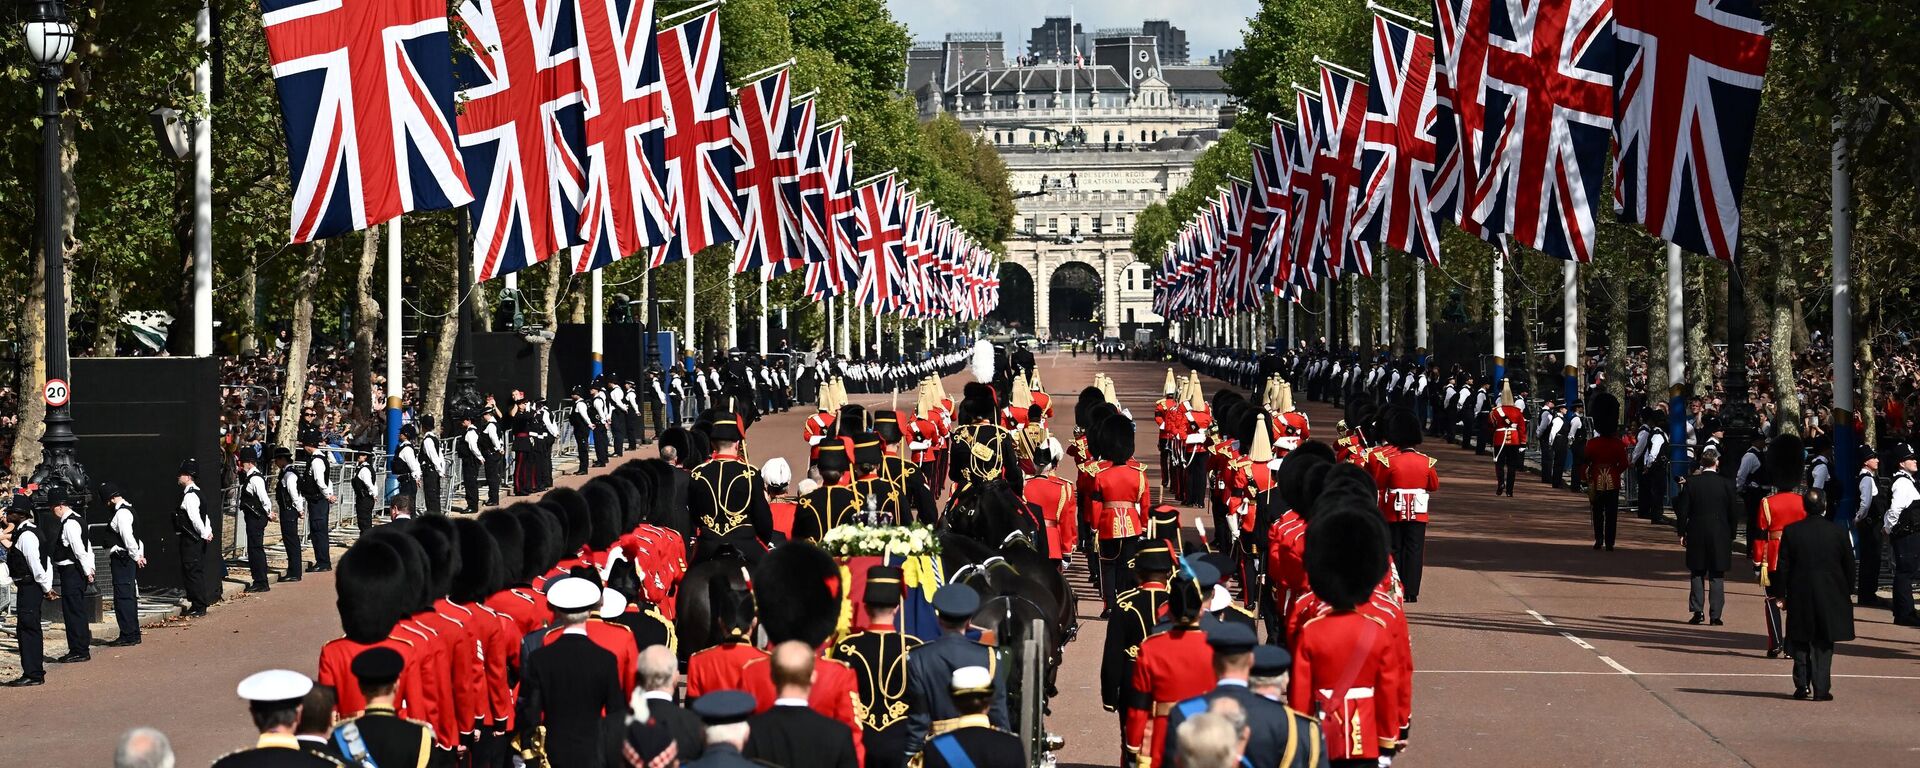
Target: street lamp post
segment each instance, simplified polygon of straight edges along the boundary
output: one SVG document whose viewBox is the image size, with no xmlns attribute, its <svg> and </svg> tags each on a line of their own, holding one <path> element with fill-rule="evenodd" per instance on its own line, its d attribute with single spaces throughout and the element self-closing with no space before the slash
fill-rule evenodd
<svg viewBox="0 0 1920 768">
<path fill-rule="evenodd" d="M 462 419 L 471 418 L 478 422 L 485 403 L 478 389 L 473 357 L 473 311 L 474 285 L 471 237 L 468 222 L 463 214 L 456 222 L 458 245 L 458 284 L 455 288 L 458 301 L 458 323 L 454 354 L 454 363 L 446 410 L 448 417 L 442 425 L 444 434 L 457 440 L 464 431 L 460 424 Z"/>
<path fill-rule="evenodd" d="M 42 148 L 40 216 L 42 252 L 45 266 L 45 365 L 48 382 L 68 380 L 69 368 L 63 221 L 64 217 L 61 175 L 62 133 L 59 88 L 75 37 L 72 22 L 60 0 L 33 0 L 27 4 L 23 25 L 26 46 L 38 72 L 42 90 Z M 47 392 L 48 405 L 44 419 L 43 460 L 32 474 L 31 481 L 43 487 L 62 484 L 78 510 L 90 496 L 86 473 L 75 456 L 76 437 L 72 429 L 70 388 L 55 395 L 50 387 Z"/>
</svg>

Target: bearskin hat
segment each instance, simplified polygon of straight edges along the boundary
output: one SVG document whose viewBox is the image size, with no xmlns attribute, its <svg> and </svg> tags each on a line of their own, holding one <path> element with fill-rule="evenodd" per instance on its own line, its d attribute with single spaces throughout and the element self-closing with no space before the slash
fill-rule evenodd
<svg viewBox="0 0 1920 768">
<path fill-rule="evenodd" d="M 1096 432 L 1090 433 L 1089 442 L 1089 450 L 1097 457 L 1120 465 L 1133 458 L 1135 450 L 1135 426 L 1130 418 L 1116 413 L 1102 420 Z"/>
<path fill-rule="evenodd" d="M 456 603 L 476 603 L 482 601 L 499 589 L 501 582 L 499 571 L 499 549 L 495 540 L 477 519 L 464 518 L 452 520 L 459 547 L 460 570 L 452 580 L 449 597 Z"/>
<path fill-rule="evenodd" d="M 685 467 L 691 468 L 696 467 L 710 459 L 713 453 L 712 440 L 706 432 L 696 430 L 689 433 Z"/>
<path fill-rule="evenodd" d="M 562 559 L 573 556 L 586 546 L 592 535 L 593 525 L 593 506 L 581 491 L 565 487 L 557 487 L 546 492 L 543 497 L 543 502 L 551 502 L 557 506 L 557 519 L 561 523 L 563 534 Z"/>
<path fill-rule="evenodd" d="M 1341 503 L 1322 508 L 1309 524 L 1304 555 L 1304 563 L 1312 590 L 1322 601 L 1337 610 L 1349 610 L 1369 600 L 1374 589 L 1386 575 L 1389 564 L 1385 524 L 1370 499 L 1348 498 Z"/>
<path fill-rule="evenodd" d="M 631 531 L 640 524 L 641 504 L 640 489 L 629 477 L 617 471 L 602 477 L 620 497 L 619 531 L 624 532 Z"/>
<path fill-rule="evenodd" d="M 509 509 L 494 509 L 480 515 L 478 521 L 495 544 L 495 560 L 496 582 L 494 591 L 519 583 L 525 570 L 526 554 L 526 535 L 519 514 Z"/>
<path fill-rule="evenodd" d="M 714 620 L 724 636 L 734 638 L 744 638 L 749 634 L 756 619 L 756 609 L 752 583 L 744 568 L 717 575 L 708 582 L 710 610 Z"/>
<path fill-rule="evenodd" d="M 754 599 L 760 611 L 760 621 L 771 643 L 799 640 L 813 647 L 823 645 L 837 627 L 841 608 L 841 585 L 839 568 L 833 558 L 808 542 L 789 542 L 773 549 L 763 556 L 756 570 L 753 583 Z"/>
<path fill-rule="evenodd" d="M 525 543 L 523 569 L 519 583 L 529 584 L 552 569 L 563 557 L 565 537 L 559 519 L 558 504 L 536 504 L 524 502 L 513 506 L 522 510 L 518 516 L 522 524 Z"/>
<path fill-rule="evenodd" d="M 405 574 L 403 586 L 382 598 L 395 602 L 403 616 L 431 609 L 432 602 L 429 569 L 426 555 L 418 540 L 402 531 L 410 526 L 402 523 L 376 527 L 364 534 L 361 541 L 378 540 L 390 545 L 400 556 Z"/>
<path fill-rule="evenodd" d="M 586 501 L 588 506 L 587 533 L 584 543 L 587 548 L 599 552 L 607 551 L 621 535 L 622 504 L 619 492 L 604 478 L 596 478 L 581 486 L 580 494 Z M 570 541 L 573 537 L 570 524 Z"/>
<path fill-rule="evenodd" d="M 1104 394 L 1098 387 L 1088 386 L 1080 391 L 1074 410 L 1075 423 L 1083 425 L 1089 423 L 1091 410 L 1095 406 L 1106 402 Z"/>
<path fill-rule="evenodd" d="M 1238 441 L 1243 450 L 1250 450 L 1253 444 L 1258 421 L 1261 417 L 1258 410 L 1244 403 L 1235 407 L 1231 419 L 1226 422 L 1223 428 L 1232 439 Z"/>
<path fill-rule="evenodd" d="M 1598 434 L 1608 437 L 1617 437 L 1620 431 L 1620 418 L 1621 406 L 1617 398 L 1609 392 L 1602 391 L 1592 395 L 1587 409 L 1589 418 Z"/>
<path fill-rule="evenodd" d="M 1210 402 L 1210 408 L 1217 415 L 1235 407 L 1243 406 L 1247 404 L 1246 398 L 1236 390 L 1224 388 L 1215 393 Z"/>
<path fill-rule="evenodd" d="M 691 437 L 690 431 L 681 426 L 674 426 L 660 433 L 658 437 L 658 442 L 661 449 L 672 448 L 681 465 L 690 467 L 695 465 L 689 461 L 692 454 Z"/>
<path fill-rule="evenodd" d="M 444 532 L 432 526 L 417 521 L 407 527 L 406 533 L 419 543 L 426 560 L 429 597 L 435 601 L 448 596 L 454 575 L 460 571 L 460 553 L 455 542 Z"/>
<path fill-rule="evenodd" d="M 407 571 L 403 558 L 393 546 L 377 537 L 370 537 L 358 541 L 343 554 L 337 564 L 335 580 L 336 604 L 343 632 L 350 641 L 363 644 L 377 643 L 388 637 L 397 622 L 407 613 L 405 605 L 394 599 L 395 595 L 404 594 L 416 588 L 406 581 Z"/>
<path fill-rule="evenodd" d="M 1331 465 L 1335 459 L 1323 443 L 1308 441 L 1290 453 L 1282 463 L 1274 479 L 1276 491 L 1288 508 L 1300 513 L 1311 506 L 1312 498 L 1306 494 L 1306 480 L 1312 467 Z"/>
<path fill-rule="evenodd" d="M 1423 440 L 1423 430 L 1418 417 L 1410 410 L 1403 408 L 1392 408 L 1386 415 L 1382 435 L 1387 443 L 1402 449 L 1412 449 L 1421 444 Z"/>
<path fill-rule="evenodd" d="M 1764 457 L 1764 463 L 1768 478 L 1774 488 L 1780 491 L 1789 491 L 1800 485 L 1804 469 L 1804 456 L 1802 439 L 1798 435 L 1783 434 L 1774 438 L 1767 447 Z"/>
</svg>

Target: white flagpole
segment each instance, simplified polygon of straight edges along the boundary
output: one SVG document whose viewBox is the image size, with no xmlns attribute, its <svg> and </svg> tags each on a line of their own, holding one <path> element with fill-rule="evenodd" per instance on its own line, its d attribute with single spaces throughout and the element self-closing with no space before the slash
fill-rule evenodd
<svg viewBox="0 0 1920 768">
<path fill-rule="evenodd" d="M 1381 253 L 1377 261 L 1380 298 L 1380 326 L 1378 332 L 1379 343 L 1384 347 L 1391 347 L 1391 337 L 1390 324 L 1391 320 L 1390 295 L 1390 285 L 1388 268 L 1389 260 Z"/>
<path fill-rule="evenodd" d="M 1683 268 L 1682 249 L 1676 245 L 1669 244 L 1666 252 L 1667 322 L 1665 330 L 1668 350 L 1668 387 L 1685 381 L 1685 370 Z"/>
<path fill-rule="evenodd" d="M 1419 349 L 1426 350 L 1429 346 L 1429 335 L 1426 272 L 1426 260 L 1416 258 L 1416 345 Z"/>
<path fill-rule="evenodd" d="M 731 350 L 738 347 L 739 343 L 738 334 L 738 305 L 735 275 L 729 275 L 725 278 L 728 304 L 727 349 Z"/>
<path fill-rule="evenodd" d="M 1492 283 L 1493 299 L 1493 326 L 1492 330 L 1493 346 L 1494 383 L 1496 393 L 1500 383 L 1505 377 L 1504 359 L 1506 347 L 1506 313 L 1504 293 L 1504 269 L 1503 256 L 1497 249 L 1493 261 Z"/>
<path fill-rule="evenodd" d="M 604 348 L 603 285 L 602 269 L 595 269 L 590 274 L 590 316 L 589 320 L 590 332 L 591 372 L 593 378 L 598 379 L 604 372 Z"/>
<path fill-rule="evenodd" d="M 1357 349 L 1361 341 L 1361 333 L 1360 290 L 1357 282 L 1348 280 L 1350 286 L 1349 293 L 1350 300 L 1349 315 L 1349 325 L 1347 331 L 1349 345 Z"/>
<path fill-rule="evenodd" d="M 193 354 L 197 356 L 212 356 L 214 343 L 212 289 L 214 265 L 212 251 L 212 173 L 211 150 L 211 110 L 207 110 L 192 125 L 192 150 L 194 161 L 193 293 L 194 297 Z M 211 82 L 209 57 L 202 57 L 194 70 L 194 89 L 203 104 L 211 105 Z M 195 43 L 202 49 L 207 49 L 210 39 L 210 1 L 203 0 L 195 25 Z M 103 318 L 108 322 L 117 322 L 117 318 Z M 105 350 L 110 355 L 115 350 Z"/>
<path fill-rule="evenodd" d="M 386 262 L 386 315 L 387 417 L 387 448 L 390 455 L 397 450 L 401 417 L 403 382 L 401 339 L 401 329 L 403 322 L 401 299 L 402 217 L 396 217 L 389 223 Z"/>
<path fill-rule="evenodd" d="M 758 289 L 759 303 L 759 321 L 758 350 L 762 355 L 769 351 L 768 345 L 769 335 L 769 309 L 768 282 L 770 270 L 762 267 Z"/>
<path fill-rule="evenodd" d="M 859 357 L 865 357 L 869 350 L 867 344 L 867 312 L 857 312 L 859 316 Z"/>
<path fill-rule="evenodd" d="M 694 266 L 690 254 L 684 261 L 684 276 L 683 331 L 682 348 L 688 350 L 695 350 L 694 330 L 695 322 L 694 293 Z"/>
<path fill-rule="evenodd" d="M 1578 343 L 1580 318 L 1578 304 L 1578 263 L 1569 259 L 1563 266 L 1563 363 L 1565 376 L 1563 402 L 1570 403 L 1579 393 L 1579 380 L 1583 362 Z"/>
</svg>

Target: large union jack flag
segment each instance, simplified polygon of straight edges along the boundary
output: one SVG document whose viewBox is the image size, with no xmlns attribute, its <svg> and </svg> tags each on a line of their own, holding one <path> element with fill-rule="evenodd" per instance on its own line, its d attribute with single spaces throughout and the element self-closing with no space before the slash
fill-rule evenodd
<svg viewBox="0 0 1920 768">
<path fill-rule="evenodd" d="M 576 0 L 581 3 L 581 27 L 586 42 L 581 74 L 584 85 L 588 150 L 588 181 L 580 233 L 585 242 L 573 265 L 576 274 L 596 269 L 668 240 L 670 223 L 667 197 L 665 158 L 667 128 L 666 91 L 654 27 L 653 0 Z"/>
<path fill-rule="evenodd" d="M 856 187 L 859 234 L 856 245 L 860 267 L 855 296 L 859 303 L 873 307 L 878 311 L 891 307 L 897 299 L 893 291 L 899 280 L 895 272 L 899 265 L 895 252 L 903 238 L 899 204 L 899 186 L 890 172 L 887 176 Z"/>
<path fill-rule="evenodd" d="M 1436 111 L 1433 132 L 1436 156 L 1435 178 L 1430 193 L 1429 207 L 1442 219 L 1456 223 L 1464 232 L 1484 239 L 1490 237 L 1471 216 L 1470 199 L 1479 177 L 1479 141 L 1484 121 L 1483 93 L 1488 45 L 1488 7 L 1491 0 L 1432 0 L 1435 22 L 1435 72 Z"/>
<path fill-rule="evenodd" d="M 718 10 L 711 10 L 658 33 L 660 57 L 667 96 L 666 193 L 671 233 L 668 242 L 655 249 L 649 264 L 656 267 L 686 258 L 704 248 L 739 239 L 741 226 L 734 198 L 735 149 L 731 138 L 729 98 L 720 51 L 720 27 Z"/>
<path fill-rule="evenodd" d="M 823 131 L 818 130 L 816 98 L 807 98 L 793 104 L 791 120 L 795 123 L 795 156 L 800 159 L 798 173 L 788 182 L 798 203 L 800 251 L 790 255 L 785 271 L 802 269 L 806 264 L 822 262 L 827 259 L 825 201 L 827 186 L 827 173 L 821 149 Z"/>
<path fill-rule="evenodd" d="M 1297 134 L 1295 144 L 1296 157 L 1289 183 L 1294 197 L 1294 216 L 1289 234 L 1291 258 L 1288 277 L 1301 287 L 1311 290 L 1316 276 L 1331 276 L 1325 239 L 1329 188 L 1322 176 L 1338 173 L 1337 159 L 1324 152 L 1325 118 L 1319 95 L 1296 86 Z"/>
<path fill-rule="evenodd" d="M 733 269 L 736 274 L 782 266 L 800 247 L 797 209 L 800 201 L 789 198 L 784 180 L 797 176 L 800 158 L 794 157 L 794 128 L 789 107 L 791 72 L 784 67 L 736 90 L 739 102 L 730 122 L 738 160 L 734 172 L 736 204 L 741 217 L 741 236 L 735 250 Z"/>
<path fill-rule="evenodd" d="M 853 225 L 851 156 L 846 147 L 844 124 L 835 124 L 830 129 L 820 132 L 815 143 L 815 150 L 825 186 L 820 196 L 819 206 L 823 220 L 823 260 L 816 261 L 811 251 L 805 273 L 806 292 L 816 298 L 826 298 L 845 292 L 847 271 L 856 265 L 854 242 L 856 235 Z"/>
<path fill-rule="evenodd" d="M 1640 223 L 1652 233 L 1686 249 L 1730 261 L 1736 257 L 1739 235 L 1740 203 L 1770 49 L 1766 27 L 1753 0 L 1616 0 L 1616 98 L 1614 207 L 1622 220 Z"/>
<path fill-rule="evenodd" d="M 1491 232 L 1510 234 L 1515 240 L 1559 258 L 1587 262 L 1593 256 L 1596 234 L 1595 212 L 1613 123 L 1612 55 L 1613 49 L 1613 0 L 1496 0 L 1489 9 L 1489 45 L 1486 64 L 1484 131 L 1479 149 L 1483 172 L 1473 193 L 1473 217 Z"/>
<path fill-rule="evenodd" d="M 1361 146 L 1370 89 L 1366 83 L 1323 64 L 1320 68 L 1321 86 L 1327 131 L 1323 140 L 1323 150 L 1335 162 L 1321 178 L 1329 187 L 1326 209 L 1325 238 L 1336 274 L 1372 275 L 1373 245 L 1359 237 L 1352 224 L 1359 206 L 1362 165 Z"/>
<path fill-rule="evenodd" d="M 1362 194 L 1354 225 L 1360 240 L 1384 244 L 1436 264 L 1439 256 L 1439 236 L 1434 214 L 1430 211 L 1429 191 L 1434 185 L 1436 150 L 1434 135 L 1436 96 L 1433 86 L 1433 38 L 1376 15 L 1373 28 L 1372 86 L 1364 128 Z"/>
<path fill-rule="evenodd" d="M 282 112 L 292 185 L 291 240 L 298 244 L 380 224 L 408 211 L 449 209 L 472 201 L 455 129 L 452 57 L 445 0 L 261 0 L 262 20 Z"/>
<path fill-rule="evenodd" d="M 464 106 L 458 118 L 462 159 L 469 170 L 476 201 L 467 207 L 476 277 L 483 282 L 545 260 L 559 250 L 575 244 L 583 180 L 583 121 L 578 64 L 579 50 L 572 24 L 574 14 L 570 0 L 553 0 L 540 7 L 517 0 L 466 0 L 458 10 L 467 45 L 456 66 Z"/>
</svg>

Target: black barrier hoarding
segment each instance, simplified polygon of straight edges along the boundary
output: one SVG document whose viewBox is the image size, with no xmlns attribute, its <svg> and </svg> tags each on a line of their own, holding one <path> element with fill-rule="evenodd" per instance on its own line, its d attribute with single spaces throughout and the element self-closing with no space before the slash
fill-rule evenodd
<svg viewBox="0 0 1920 768">
<path fill-rule="evenodd" d="M 474 349 L 472 355 L 478 390 L 481 395 L 494 395 L 503 413 L 510 409 L 510 393 L 517 388 L 530 396 L 547 395 L 551 398 L 559 393 L 557 369 L 549 372 L 549 386 L 541 386 L 539 372 L 541 346 L 518 332 L 474 332 L 472 336 Z M 426 350 L 423 335 L 415 344 L 424 360 Z"/>
<path fill-rule="evenodd" d="M 591 325 L 575 323 L 559 325 L 554 343 L 553 365 L 555 377 L 564 388 L 556 392 L 556 399 L 561 399 L 575 387 L 587 384 L 592 377 Z M 646 369 L 644 354 L 646 339 L 645 326 L 631 323 L 603 324 L 602 373 L 640 382 Z"/>
<path fill-rule="evenodd" d="M 112 482 L 121 488 L 135 512 L 135 532 L 144 544 L 148 563 L 137 575 L 142 587 L 179 588 L 183 585 L 173 518 L 183 496 L 177 480 L 180 463 L 190 456 L 198 461 L 202 510 L 213 527 L 215 547 L 205 560 L 200 594 L 218 597 L 224 571 L 218 553 L 223 517 L 220 513 L 222 472 L 219 367 L 217 358 L 173 357 L 78 358 L 72 359 L 72 405 L 78 457 L 94 483 Z M 85 513 L 88 524 L 106 524 L 111 516 L 97 485 L 94 506 Z M 98 550 L 103 589 L 105 585 L 106 551 Z"/>
</svg>

